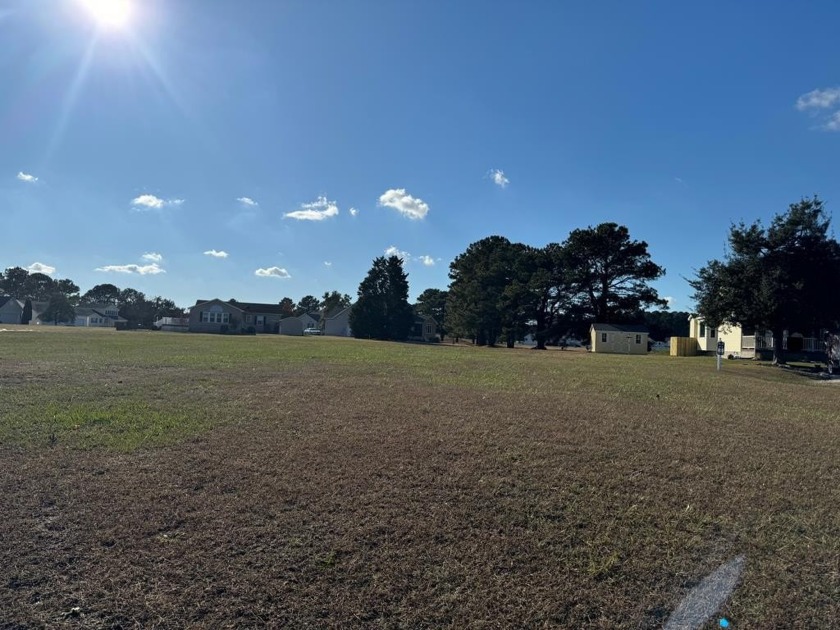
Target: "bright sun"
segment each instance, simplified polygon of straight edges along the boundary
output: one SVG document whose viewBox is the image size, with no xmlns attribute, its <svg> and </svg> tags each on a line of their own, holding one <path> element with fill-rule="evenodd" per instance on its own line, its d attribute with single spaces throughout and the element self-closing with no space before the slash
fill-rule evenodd
<svg viewBox="0 0 840 630">
<path fill-rule="evenodd" d="M 118 29 L 124 27 L 128 22 L 131 15 L 131 5 L 130 0 L 81 0 L 81 3 L 103 28 Z"/>
</svg>

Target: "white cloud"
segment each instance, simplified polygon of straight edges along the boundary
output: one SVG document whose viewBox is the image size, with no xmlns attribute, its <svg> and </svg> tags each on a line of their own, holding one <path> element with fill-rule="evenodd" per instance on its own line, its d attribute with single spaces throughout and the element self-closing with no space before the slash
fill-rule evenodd
<svg viewBox="0 0 840 630">
<path fill-rule="evenodd" d="M 335 216 L 339 214 L 339 210 L 335 201 L 328 201 L 325 196 L 321 196 L 315 201 L 310 203 L 302 204 L 299 210 L 284 214 L 284 218 L 291 218 L 299 220 L 317 221 L 321 221 L 327 218 Z"/>
<path fill-rule="evenodd" d="M 246 206 L 251 206 L 251 207 L 260 205 L 255 200 L 249 197 L 239 197 L 241 198 L 237 198 L 237 201 Z"/>
<path fill-rule="evenodd" d="M 424 219 L 429 211 L 429 207 L 425 202 L 406 193 L 406 189 L 389 189 L 379 197 L 378 205 L 382 207 L 389 207 L 395 209 L 407 218 L 414 220 Z"/>
<path fill-rule="evenodd" d="M 218 251 L 214 249 L 204 251 L 204 255 L 205 255 L 217 258 L 227 258 L 229 255 L 226 251 Z"/>
<path fill-rule="evenodd" d="M 165 205 L 165 201 L 153 195 L 145 194 L 132 199 L 131 204 L 135 206 L 141 206 L 152 209 L 160 209 Z"/>
<path fill-rule="evenodd" d="M 400 250 L 395 246 L 392 245 L 385 250 L 384 254 L 389 257 L 392 256 L 396 256 L 402 259 L 406 262 L 411 261 L 411 256 L 408 252 Z"/>
<path fill-rule="evenodd" d="M 324 261 L 324 265 L 328 267 L 330 267 L 332 266 L 332 262 L 330 261 Z"/>
<path fill-rule="evenodd" d="M 506 188 L 509 183 L 509 179 L 505 175 L 503 171 L 499 169 L 492 169 L 489 174 L 495 184 L 502 188 Z"/>
<path fill-rule="evenodd" d="M 141 258 L 148 261 L 156 263 L 162 262 L 163 256 L 158 253 L 151 252 L 147 253 L 144 253 Z"/>
<path fill-rule="evenodd" d="M 167 272 L 156 264 L 156 263 L 152 263 L 148 265 L 126 264 L 128 265 L 109 265 L 95 269 L 95 271 L 145 275 L 155 275 Z"/>
<path fill-rule="evenodd" d="M 430 256 L 426 255 L 423 255 L 418 257 L 418 261 L 419 260 L 426 266 L 434 266 L 435 264 L 435 259 Z"/>
<path fill-rule="evenodd" d="M 39 262 L 34 262 L 26 268 L 30 273 L 41 273 L 47 275 L 51 275 L 55 273 L 56 269 L 55 267 Z"/>
<path fill-rule="evenodd" d="M 799 97 L 796 103 L 796 108 L 801 111 L 812 109 L 824 109 L 832 107 L 835 105 L 840 105 L 840 87 L 835 87 L 824 89 L 816 89 Z"/>
<path fill-rule="evenodd" d="M 357 208 L 351 207 L 349 210 L 350 215 L 354 217 L 358 215 L 359 212 Z"/>
<path fill-rule="evenodd" d="M 21 181 L 29 183 L 33 183 L 37 182 L 39 178 L 31 174 L 25 173 L 21 171 L 17 174 L 16 178 Z"/>
<path fill-rule="evenodd" d="M 176 199 L 165 200 L 154 195 L 150 194 L 143 194 L 131 200 L 131 205 L 135 207 L 138 211 L 142 211 L 154 209 L 161 209 L 167 206 L 179 206 L 183 204 L 185 200 L 176 198 Z"/>
<path fill-rule="evenodd" d="M 275 267 L 264 268 L 260 268 L 255 271 L 255 275 L 259 277 L 269 277 L 285 279 L 291 278 L 290 274 L 288 273 L 286 269 L 273 266 Z"/>
<path fill-rule="evenodd" d="M 824 125 L 824 129 L 828 131 L 840 131 L 840 111 L 836 111 L 838 112 L 834 112 Z"/>
<path fill-rule="evenodd" d="M 663 296 L 662 299 L 666 301 L 669 307 L 670 307 L 675 303 L 675 299 L 671 296 Z"/>
</svg>

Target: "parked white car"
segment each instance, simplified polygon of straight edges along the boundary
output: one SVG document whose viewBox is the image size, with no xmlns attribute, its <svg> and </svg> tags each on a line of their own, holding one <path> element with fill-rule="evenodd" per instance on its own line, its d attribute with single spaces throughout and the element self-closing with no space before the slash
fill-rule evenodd
<svg viewBox="0 0 840 630">
<path fill-rule="evenodd" d="M 306 335 L 320 335 L 323 333 L 322 332 L 319 328 L 315 328 L 312 327 L 304 329 L 303 334 Z"/>
</svg>

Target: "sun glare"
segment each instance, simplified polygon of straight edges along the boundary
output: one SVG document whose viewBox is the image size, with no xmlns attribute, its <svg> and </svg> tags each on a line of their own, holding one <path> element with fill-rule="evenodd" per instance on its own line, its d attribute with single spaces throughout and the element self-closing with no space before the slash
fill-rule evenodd
<svg viewBox="0 0 840 630">
<path fill-rule="evenodd" d="M 131 4 L 130 0 L 81 0 L 82 4 L 92 16 L 102 27 L 112 29 L 118 29 L 126 26 L 131 16 Z"/>
</svg>

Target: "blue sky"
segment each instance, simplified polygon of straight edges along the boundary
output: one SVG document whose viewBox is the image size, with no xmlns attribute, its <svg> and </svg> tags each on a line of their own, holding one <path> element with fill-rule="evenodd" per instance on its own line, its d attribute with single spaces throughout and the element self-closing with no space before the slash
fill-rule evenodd
<svg viewBox="0 0 840 630">
<path fill-rule="evenodd" d="M 412 298 L 428 287 L 446 288 L 448 264 L 472 242 L 495 233 L 533 245 L 564 240 L 572 229 L 611 220 L 626 225 L 668 272 L 656 286 L 680 311 L 691 307 L 686 276 L 723 251 L 730 222 L 768 218 L 804 196 L 819 194 L 831 210 L 840 207 L 840 68 L 836 48 L 837 2 L 514 2 L 472 1 L 98 0 L 129 3 L 130 14 L 121 27 L 99 21 L 88 5 L 97 0 L 0 0 L 0 268 L 20 265 L 74 279 L 85 290 L 104 281 L 173 299 L 182 307 L 212 297 L 268 302 L 337 290 L 354 295 L 373 258 L 392 248 L 406 253 Z"/>
</svg>

